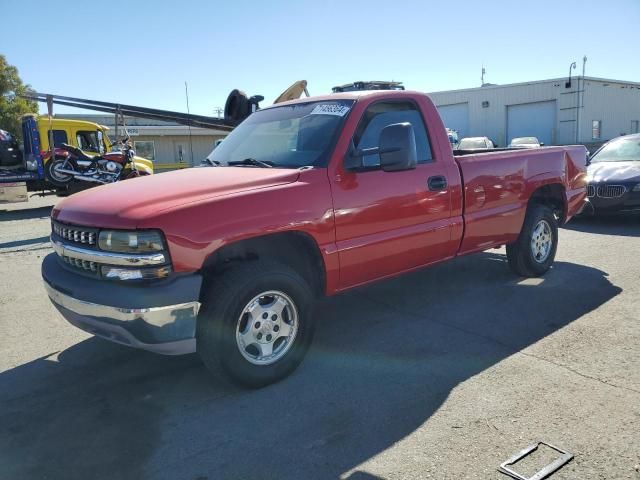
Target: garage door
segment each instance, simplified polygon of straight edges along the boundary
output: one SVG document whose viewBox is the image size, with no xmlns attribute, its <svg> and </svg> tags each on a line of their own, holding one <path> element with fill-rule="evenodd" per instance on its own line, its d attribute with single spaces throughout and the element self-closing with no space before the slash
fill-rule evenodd
<svg viewBox="0 0 640 480">
<path fill-rule="evenodd" d="M 469 135 L 469 114 L 468 103 L 458 103 L 460 104 L 444 105 L 437 107 L 440 115 L 446 127 L 457 131 L 460 139 Z"/>
<path fill-rule="evenodd" d="M 507 106 L 507 132 L 508 142 L 517 137 L 534 136 L 547 145 L 555 144 L 556 113 L 556 102 L 555 101 L 549 101 Z"/>
</svg>

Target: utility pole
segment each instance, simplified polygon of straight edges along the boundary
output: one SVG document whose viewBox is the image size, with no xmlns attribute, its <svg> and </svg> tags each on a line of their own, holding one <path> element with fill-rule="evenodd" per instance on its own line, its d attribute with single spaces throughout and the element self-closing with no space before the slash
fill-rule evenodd
<svg viewBox="0 0 640 480">
<path fill-rule="evenodd" d="M 580 127 L 581 111 L 584 107 L 584 103 L 585 79 L 585 74 L 587 58 L 586 55 L 583 58 L 582 74 L 581 78 L 582 82 L 582 88 L 580 88 L 580 80 L 578 83 L 578 106 L 577 111 L 576 134 L 576 143 L 580 143 Z"/>
<path fill-rule="evenodd" d="M 189 134 L 190 154 L 190 163 L 192 167 L 193 165 L 193 148 L 192 144 L 191 123 L 191 119 L 189 120 L 188 129 Z M 188 91 L 188 86 L 186 80 L 185 83 L 185 92 L 186 100 L 187 112 L 190 116 L 189 102 Z"/>
</svg>

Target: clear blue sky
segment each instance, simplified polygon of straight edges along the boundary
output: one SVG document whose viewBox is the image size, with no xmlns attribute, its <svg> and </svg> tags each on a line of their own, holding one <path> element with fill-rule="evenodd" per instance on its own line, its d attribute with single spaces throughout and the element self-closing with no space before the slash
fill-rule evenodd
<svg viewBox="0 0 640 480">
<path fill-rule="evenodd" d="M 117 1 L 30 1 L 0 0 L 0 53 L 17 66 L 24 81 L 32 85 L 37 91 L 182 111 L 186 111 L 184 95 L 184 80 L 189 84 L 191 112 L 212 116 L 214 107 L 223 106 L 228 92 L 234 88 L 266 96 L 265 106 L 295 80 L 307 79 L 311 94 L 328 93 L 333 85 L 362 79 L 401 80 L 409 88 L 425 92 L 479 86 L 482 63 L 488 70 L 484 81 L 500 84 L 566 76 L 570 62 L 577 60 L 580 73 L 583 54 L 588 56 L 587 75 L 640 82 L 640 50 L 637 36 L 640 28 L 640 0 L 439 1 L 275 1 Z M 57 112 L 78 110 L 56 107 Z"/>
</svg>

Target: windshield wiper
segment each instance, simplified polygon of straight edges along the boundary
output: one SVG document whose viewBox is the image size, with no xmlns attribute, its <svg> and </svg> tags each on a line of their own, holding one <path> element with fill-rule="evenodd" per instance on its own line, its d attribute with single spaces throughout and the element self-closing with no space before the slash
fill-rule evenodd
<svg viewBox="0 0 640 480">
<path fill-rule="evenodd" d="M 254 158 L 248 158 L 238 161 L 231 161 L 227 162 L 227 165 L 234 166 L 242 166 L 244 165 L 249 166 L 255 166 L 267 168 L 273 168 L 274 164 L 270 162 L 258 160 Z"/>
<path fill-rule="evenodd" d="M 205 165 L 207 164 L 211 166 L 217 167 L 221 165 L 220 161 L 209 159 L 210 158 L 206 158 L 202 161 L 201 165 Z"/>
</svg>

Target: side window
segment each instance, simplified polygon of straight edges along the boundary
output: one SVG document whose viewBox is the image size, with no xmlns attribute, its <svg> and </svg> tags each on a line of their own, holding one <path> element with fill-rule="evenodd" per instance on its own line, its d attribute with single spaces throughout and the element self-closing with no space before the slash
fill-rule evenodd
<svg viewBox="0 0 640 480">
<path fill-rule="evenodd" d="M 81 150 L 89 151 L 94 152 L 99 152 L 99 143 L 97 133 L 96 131 L 78 131 L 76 135 L 77 145 Z"/>
<path fill-rule="evenodd" d="M 62 130 L 50 130 L 49 133 L 53 132 L 53 135 L 54 147 L 58 147 L 63 143 L 68 143 L 68 139 L 66 131 Z"/>
<path fill-rule="evenodd" d="M 99 153 L 103 154 L 106 153 L 106 146 L 104 140 L 104 136 L 102 131 L 98 131 L 97 133 L 98 143 Z"/>
<path fill-rule="evenodd" d="M 380 133 L 384 127 L 393 124 L 407 122 L 413 126 L 416 142 L 418 163 L 429 162 L 433 159 L 425 125 L 418 108 L 410 102 L 389 102 L 387 103 L 377 103 L 369 107 L 361 120 L 354 137 L 354 144 L 358 149 L 378 147 Z M 363 156 L 363 165 L 367 167 L 374 167 L 380 164 L 380 159 L 378 154 Z"/>
</svg>

